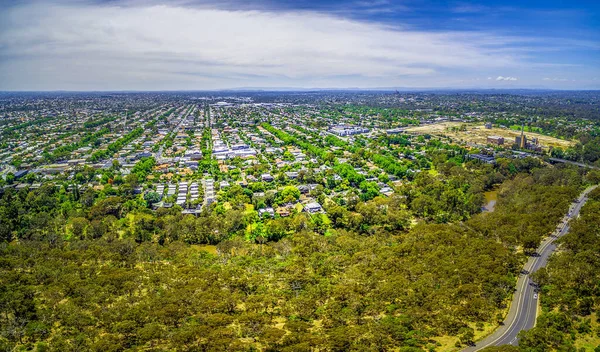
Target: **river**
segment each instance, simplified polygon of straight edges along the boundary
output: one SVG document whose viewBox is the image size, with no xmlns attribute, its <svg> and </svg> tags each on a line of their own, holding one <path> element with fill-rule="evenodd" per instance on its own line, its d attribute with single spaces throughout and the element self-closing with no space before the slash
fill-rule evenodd
<svg viewBox="0 0 600 352">
<path fill-rule="evenodd" d="M 495 208 L 495 205 L 497 201 L 497 190 L 492 190 L 484 193 L 485 201 L 485 205 L 481 209 L 485 212 L 493 212 Z"/>
</svg>

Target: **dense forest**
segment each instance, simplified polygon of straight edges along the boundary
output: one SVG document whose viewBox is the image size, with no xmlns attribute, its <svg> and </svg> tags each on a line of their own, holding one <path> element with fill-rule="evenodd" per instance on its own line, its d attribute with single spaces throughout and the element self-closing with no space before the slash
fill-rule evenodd
<svg viewBox="0 0 600 352">
<path fill-rule="evenodd" d="M 584 185 L 597 180 L 597 173 L 566 167 L 546 167 L 530 158 L 493 166 L 439 161 L 437 175 L 422 173 L 391 197 L 326 205 L 328 217 L 309 217 L 304 213 L 268 220 L 258 228 L 251 226 L 257 215 L 243 206 L 252 202 L 239 188 L 226 195 L 232 208 L 224 212 L 214 206 L 196 217 L 181 214 L 179 208 L 153 210 L 125 184 L 110 192 L 47 184 L 35 190 L 6 190 L 0 200 L 0 345 L 2 350 L 77 351 L 171 350 L 190 351 L 246 350 L 283 351 L 435 350 L 444 344 L 442 337 L 451 337 L 452 347 L 468 344 L 484 333 L 484 327 L 501 322 L 526 253 L 536 248 L 541 238 L 552 230 Z M 580 335 L 598 306 L 598 226 L 600 203 L 597 193 L 563 243 L 564 249 L 539 276 L 545 312 L 536 328 L 522 337 L 528 351 L 543 351 L 546 346 L 557 346 L 555 329 L 561 331 L 560 347 Z M 499 200 L 495 212 L 480 213 L 482 191 L 499 182 Z"/>
<path fill-rule="evenodd" d="M 527 350 L 545 350 L 559 348 L 567 349 L 574 346 L 587 351 L 593 347 L 600 347 L 600 326 L 596 322 L 600 311 L 598 306 L 600 293 L 600 189 L 596 188 L 590 195 L 590 201 L 582 208 L 581 216 L 572 225 L 571 231 L 560 240 L 562 250 L 552 257 L 547 267 L 542 269 L 535 274 L 535 280 L 541 285 L 543 314 L 538 318 L 538 325 L 533 329 L 523 334 L 521 344 Z"/>
<path fill-rule="evenodd" d="M 537 321 L 537 325 L 533 329 L 521 333 L 518 347 L 507 346 L 486 348 L 485 352 L 515 352 L 570 351 L 577 352 L 600 351 L 600 325 L 598 324 L 600 288 L 600 187 L 590 193 L 590 199 L 583 208 L 580 217 L 572 223 L 572 227 L 569 233 L 559 240 L 560 250 L 552 256 L 547 266 L 534 273 L 534 278 L 540 287 L 542 312 Z"/>
</svg>

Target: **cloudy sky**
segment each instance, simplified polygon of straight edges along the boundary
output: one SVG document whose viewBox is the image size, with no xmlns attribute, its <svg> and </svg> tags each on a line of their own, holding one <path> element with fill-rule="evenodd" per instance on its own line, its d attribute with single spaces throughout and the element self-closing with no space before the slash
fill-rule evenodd
<svg viewBox="0 0 600 352">
<path fill-rule="evenodd" d="M 0 0 L 0 90 L 197 90 L 254 87 L 341 88 L 369 88 L 392 87 L 600 89 L 600 5 L 595 1 L 487 1 L 483 2 L 406 0 L 341 1 L 337 0 L 205 0 L 102 0 L 48 0 L 42 1 Z"/>
</svg>

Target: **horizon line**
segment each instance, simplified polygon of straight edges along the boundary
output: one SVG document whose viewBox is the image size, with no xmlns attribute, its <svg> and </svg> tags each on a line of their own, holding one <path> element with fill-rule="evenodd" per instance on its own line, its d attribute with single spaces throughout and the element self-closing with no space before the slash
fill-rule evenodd
<svg viewBox="0 0 600 352">
<path fill-rule="evenodd" d="M 131 89 L 116 89 L 78 90 L 61 89 L 49 90 L 4 90 L 0 89 L 0 93 L 121 93 L 182 92 L 281 92 L 316 91 L 362 91 L 385 92 L 392 91 L 404 92 L 427 91 L 530 91 L 551 91 L 555 92 L 568 91 L 572 92 L 577 91 L 600 91 L 600 88 L 575 88 L 571 89 L 565 88 L 527 88 L 523 87 L 505 88 L 492 88 L 470 87 L 459 88 L 453 87 L 420 87 L 416 88 L 400 87 L 389 87 L 367 88 L 352 87 L 340 88 L 314 88 L 292 87 L 241 87 L 237 88 L 201 89 L 161 89 L 153 90 Z"/>
</svg>

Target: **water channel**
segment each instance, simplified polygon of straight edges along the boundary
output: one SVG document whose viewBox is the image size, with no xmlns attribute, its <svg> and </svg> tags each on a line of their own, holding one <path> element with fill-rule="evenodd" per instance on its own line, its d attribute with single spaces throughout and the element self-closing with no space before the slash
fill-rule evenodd
<svg viewBox="0 0 600 352">
<path fill-rule="evenodd" d="M 485 201 L 485 205 L 481 209 L 485 212 L 492 212 L 494 211 L 497 200 L 497 190 L 492 190 L 484 193 Z"/>
</svg>

